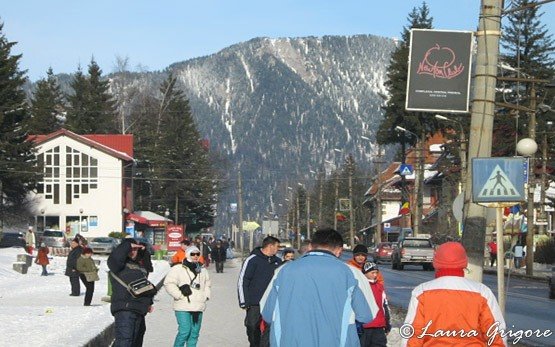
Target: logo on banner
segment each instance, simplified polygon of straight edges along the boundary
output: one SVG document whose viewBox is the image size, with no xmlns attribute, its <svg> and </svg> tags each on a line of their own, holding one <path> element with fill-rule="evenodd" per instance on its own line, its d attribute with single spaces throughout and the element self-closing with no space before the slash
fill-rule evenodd
<svg viewBox="0 0 555 347">
<path fill-rule="evenodd" d="M 422 60 L 418 65 L 417 74 L 421 75 L 425 74 L 430 75 L 435 78 L 451 79 L 461 74 L 464 70 L 464 66 L 462 62 L 456 62 L 457 57 L 454 51 L 448 47 L 440 47 L 440 45 L 436 43 L 434 47 L 430 48 L 426 51 Z"/>
</svg>

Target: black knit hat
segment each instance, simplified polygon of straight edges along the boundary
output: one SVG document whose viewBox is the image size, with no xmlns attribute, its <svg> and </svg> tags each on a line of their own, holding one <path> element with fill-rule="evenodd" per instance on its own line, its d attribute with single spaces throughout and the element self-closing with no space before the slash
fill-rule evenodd
<svg viewBox="0 0 555 347">
<path fill-rule="evenodd" d="M 377 265 L 373 262 L 365 262 L 362 267 L 362 273 L 365 274 L 371 271 L 377 270 L 378 271 L 379 271 Z"/>
<path fill-rule="evenodd" d="M 363 254 L 367 255 L 368 253 L 368 249 L 365 245 L 359 244 L 358 245 L 357 244 L 353 250 L 353 255 L 359 254 Z"/>
</svg>

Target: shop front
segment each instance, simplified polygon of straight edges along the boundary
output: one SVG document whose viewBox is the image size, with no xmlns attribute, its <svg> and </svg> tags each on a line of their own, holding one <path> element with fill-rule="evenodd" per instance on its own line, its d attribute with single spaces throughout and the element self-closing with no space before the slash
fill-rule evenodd
<svg viewBox="0 0 555 347">
<path fill-rule="evenodd" d="M 128 213 L 125 215 L 126 223 L 126 231 L 136 237 L 146 237 L 156 248 L 160 248 L 161 246 L 166 244 L 166 238 L 167 234 L 166 230 L 168 225 L 173 224 L 172 220 L 149 211 L 136 211 L 132 213 Z"/>
</svg>

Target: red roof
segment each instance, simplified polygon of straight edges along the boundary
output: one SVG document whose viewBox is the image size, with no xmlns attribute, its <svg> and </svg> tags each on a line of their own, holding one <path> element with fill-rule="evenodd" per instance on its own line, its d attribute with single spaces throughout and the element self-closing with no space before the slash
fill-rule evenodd
<svg viewBox="0 0 555 347">
<path fill-rule="evenodd" d="M 133 161 L 133 135 L 119 134 L 94 134 L 80 135 L 63 128 L 46 135 L 31 135 L 27 138 L 38 145 L 61 136 L 67 136 L 79 142 L 84 143 L 96 149 L 126 161 Z"/>
</svg>

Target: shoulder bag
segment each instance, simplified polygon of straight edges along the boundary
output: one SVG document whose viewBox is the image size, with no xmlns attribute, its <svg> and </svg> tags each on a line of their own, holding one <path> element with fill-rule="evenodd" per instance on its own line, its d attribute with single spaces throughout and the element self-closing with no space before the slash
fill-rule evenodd
<svg viewBox="0 0 555 347">
<path fill-rule="evenodd" d="M 153 283 L 152 283 L 145 277 L 126 283 L 117 276 L 112 272 L 110 272 L 110 275 L 123 286 L 127 288 L 128 292 L 135 298 L 153 296 L 157 293 L 157 290 Z"/>
</svg>

